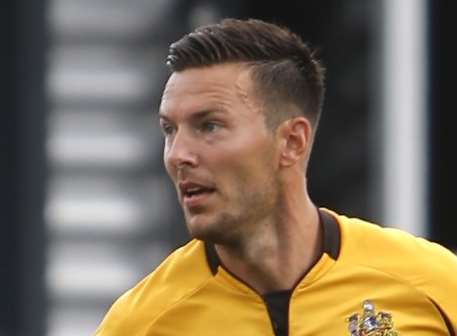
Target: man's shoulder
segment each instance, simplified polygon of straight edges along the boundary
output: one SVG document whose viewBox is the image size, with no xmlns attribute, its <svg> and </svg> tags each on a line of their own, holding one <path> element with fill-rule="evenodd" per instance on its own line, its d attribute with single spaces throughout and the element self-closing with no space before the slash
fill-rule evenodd
<svg viewBox="0 0 457 336">
<path fill-rule="evenodd" d="M 341 234 L 341 261 L 356 265 L 370 267 L 379 271 L 387 273 L 402 280 L 409 282 L 415 286 L 427 279 L 431 282 L 441 280 L 439 282 L 454 281 L 457 288 L 457 281 L 452 279 L 449 275 L 450 270 L 457 270 L 457 256 L 446 248 L 434 242 L 399 229 L 385 227 L 357 218 L 351 218 L 336 214 Z"/>
<path fill-rule="evenodd" d="M 457 291 L 457 256 L 448 249 L 434 242 L 395 228 L 387 228 L 361 219 L 348 217 L 333 213 L 340 229 L 340 252 L 333 271 L 340 275 L 352 276 L 358 279 L 349 281 L 360 281 L 380 287 L 387 292 L 394 286 L 398 289 L 402 287 L 406 290 L 434 305 L 441 315 L 453 328 L 457 330 L 457 322 L 455 318 L 457 314 L 457 302 L 452 294 Z"/>
<path fill-rule="evenodd" d="M 163 296 L 162 301 L 171 301 L 185 295 L 187 292 L 191 291 L 205 282 L 211 277 L 211 272 L 207 262 L 204 242 L 197 240 L 192 240 L 183 246 L 176 249 L 167 257 L 148 275 L 134 287 L 124 295 L 135 300 L 142 299 L 146 299 L 150 296 Z"/>
<path fill-rule="evenodd" d="M 174 251 L 153 271 L 132 288 L 127 291 L 114 302 L 97 331 L 96 335 L 121 335 L 125 332 L 131 333 L 133 328 L 138 329 L 146 327 L 143 323 L 150 323 L 163 312 L 181 301 L 205 285 L 211 277 L 211 272 L 207 263 L 204 245 L 201 241 L 193 240 Z"/>
</svg>

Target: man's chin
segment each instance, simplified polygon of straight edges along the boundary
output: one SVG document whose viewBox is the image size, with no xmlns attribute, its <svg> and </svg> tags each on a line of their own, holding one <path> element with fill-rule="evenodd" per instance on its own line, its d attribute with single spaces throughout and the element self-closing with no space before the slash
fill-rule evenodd
<svg viewBox="0 0 457 336">
<path fill-rule="evenodd" d="M 187 228 L 191 237 L 200 240 L 217 244 L 232 244 L 236 240 L 240 233 L 239 223 L 241 222 L 240 218 L 225 212 L 216 213 L 205 212 L 207 213 L 195 214 L 192 217 L 188 212 L 185 217 Z"/>
<path fill-rule="evenodd" d="M 228 243 L 230 231 L 224 230 L 220 224 L 216 223 L 205 223 L 199 222 L 201 223 L 188 223 L 188 230 L 192 238 L 196 239 L 215 244 L 224 244 Z"/>
<path fill-rule="evenodd" d="M 189 225 L 188 228 L 191 237 L 199 240 L 211 242 L 215 239 L 220 236 L 220 232 L 219 232 L 213 228 L 209 228 L 205 226 L 201 225 Z"/>
</svg>

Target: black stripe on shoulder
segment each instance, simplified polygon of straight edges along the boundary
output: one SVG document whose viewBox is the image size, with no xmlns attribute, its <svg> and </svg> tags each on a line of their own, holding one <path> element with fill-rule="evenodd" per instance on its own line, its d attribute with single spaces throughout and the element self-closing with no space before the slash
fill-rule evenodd
<svg viewBox="0 0 457 336">
<path fill-rule="evenodd" d="M 456 333 L 448 317 L 444 312 L 440 306 L 433 300 L 430 297 L 429 299 L 437 309 L 439 312 L 448 330 L 449 334 L 449 336 L 456 336 Z"/>
<path fill-rule="evenodd" d="M 323 231 L 323 251 L 329 255 L 332 259 L 337 260 L 340 252 L 340 231 L 339 226 L 335 218 L 330 214 L 320 209 L 319 208 L 318 214 L 319 212 L 319 217 Z"/>
<path fill-rule="evenodd" d="M 205 251 L 207 262 L 212 274 L 215 275 L 217 272 L 218 267 L 220 263 L 218 256 L 216 252 L 213 244 L 206 242 L 204 243 L 205 247 Z"/>
</svg>

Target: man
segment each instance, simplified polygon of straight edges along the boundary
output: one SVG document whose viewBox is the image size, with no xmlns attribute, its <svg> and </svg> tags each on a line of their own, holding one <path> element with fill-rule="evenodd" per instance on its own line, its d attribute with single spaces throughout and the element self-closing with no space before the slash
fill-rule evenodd
<svg viewBox="0 0 457 336">
<path fill-rule="evenodd" d="M 398 230 L 388 229 L 356 219 L 346 217 L 314 205 L 307 191 L 306 170 L 321 111 L 324 87 L 323 68 L 308 47 L 297 36 L 286 29 L 262 21 L 225 19 L 221 23 L 200 28 L 171 45 L 168 64 L 172 71 L 163 93 L 160 109 L 160 124 L 165 137 L 164 163 L 177 191 L 189 232 L 194 239 L 174 252 L 153 272 L 116 301 L 97 330 L 99 336 L 142 335 L 250 336 L 271 335 L 409 335 L 454 335 L 457 328 L 457 258 L 445 248 Z"/>
</svg>

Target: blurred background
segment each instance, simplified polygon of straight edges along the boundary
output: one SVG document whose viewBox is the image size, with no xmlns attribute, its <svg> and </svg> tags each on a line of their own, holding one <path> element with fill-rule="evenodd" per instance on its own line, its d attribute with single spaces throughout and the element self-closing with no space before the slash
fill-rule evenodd
<svg viewBox="0 0 457 336">
<path fill-rule="evenodd" d="M 217 21 L 222 17 L 261 18 L 289 26 L 319 51 L 327 70 L 327 99 L 309 174 L 310 192 L 317 204 L 388 226 L 401 228 L 440 243 L 457 252 L 457 231 L 453 213 L 456 172 L 454 141 L 451 137 L 452 114 L 451 87 L 455 78 L 455 57 L 451 52 L 456 26 L 450 0 L 357 0 L 284 1 L 99 0 L 10 0 L 3 3 L 2 20 L 6 28 L 2 44 L 3 96 L 1 102 L 1 139 L 4 146 L 1 177 L 0 278 L 0 336 L 72 336 L 91 335 L 114 299 L 156 267 L 163 257 L 186 240 L 187 235 L 172 187 L 165 175 L 161 157 L 162 142 L 156 116 L 161 91 L 168 74 L 164 61 L 169 44 L 196 26 Z"/>
</svg>

